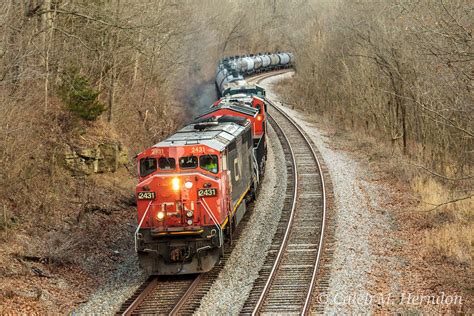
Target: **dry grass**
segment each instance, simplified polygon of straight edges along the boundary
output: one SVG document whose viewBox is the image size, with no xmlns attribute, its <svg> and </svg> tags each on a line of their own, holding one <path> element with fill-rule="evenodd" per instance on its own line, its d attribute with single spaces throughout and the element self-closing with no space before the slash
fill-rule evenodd
<svg viewBox="0 0 474 316">
<path fill-rule="evenodd" d="M 465 264 L 471 264 L 473 257 L 474 235 L 474 223 L 472 222 L 465 224 L 456 222 L 443 225 L 426 231 L 424 241 L 428 251 L 433 255 L 442 256 L 440 257 L 450 259 L 454 261 Z"/>
<path fill-rule="evenodd" d="M 419 198 L 421 202 L 419 207 L 420 212 L 424 212 L 425 223 L 427 228 L 424 235 L 425 252 L 435 256 L 440 256 L 455 262 L 469 264 L 472 262 L 473 257 L 474 235 L 474 198 L 464 200 L 444 205 L 437 208 L 435 207 L 455 198 L 455 194 L 454 190 L 439 182 L 432 178 L 424 176 L 418 176 L 411 180 L 412 189 Z"/>
</svg>

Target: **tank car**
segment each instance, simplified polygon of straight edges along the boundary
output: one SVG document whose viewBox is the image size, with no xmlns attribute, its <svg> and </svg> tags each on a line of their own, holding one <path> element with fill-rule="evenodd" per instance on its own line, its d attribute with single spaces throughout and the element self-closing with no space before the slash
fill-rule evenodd
<svg viewBox="0 0 474 316">
<path fill-rule="evenodd" d="M 260 55 L 258 55 L 254 57 L 254 71 L 256 72 L 260 72 L 263 64 L 262 59 Z"/>
<path fill-rule="evenodd" d="M 285 53 L 277 53 L 277 57 L 278 56 L 280 61 L 279 64 L 279 65 L 283 67 L 287 67 L 287 66 L 290 62 L 290 58 L 289 54 Z"/>
<path fill-rule="evenodd" d="M 242 62 L 246 64 L 246 69 L 245 71 L 242 69 L 245 75 L 246 74 L 252 74 L 254 71 L 254 61 L 253 57 L 247 56 L 249 57 L 246 57 L 242 58 Z"/>
<path fill-rule="evenodd" d="M 270 69 L 278 69 L 279 67 L 280 60 L 277 54 L 271 54 L 270 56 L 269 54 L 270 62 Z"/>
</svg>

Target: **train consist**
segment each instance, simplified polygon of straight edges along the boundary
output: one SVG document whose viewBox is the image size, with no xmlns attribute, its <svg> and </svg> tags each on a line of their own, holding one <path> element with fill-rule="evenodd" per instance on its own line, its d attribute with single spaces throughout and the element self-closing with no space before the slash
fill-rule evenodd
<svg viewBox="0 0 474 316">
<path fill-rule="evenodd" d="M 266 53 L 260 53 L 255 55 L 226 57 L 218 64 L 216 76 L 216 87 L 221 96 L 240 93 L 239 88 L 243 86 L 247 86 L 244 76 L 262 72 L 286 68 L 292 67 L 294 61 L 294 57 L 292 53 L 284 52 L 279 52 L 274 54 Z"/>
<path fill-rule="evenodd" d="M 266 133 L 267 115 L 264 89 L 256 85 L 248 85 L 243 76 L 260 72 L 291 67 L 294 61 L 292 53 L 275 53 L 228 57 L 219 62 L 216 77 L 216 85 L 222 98 L 217 101 L 191 123 L 161 142 L 145 150 L 137 156 L 138 162 L 139 183 L 136 187 L 138 225 L 135 235 L 135 248 L 141 265 L 149 275 L 166 275 L 200 273 L 210 271 L 222 255 L 226 238 L 230 238 L 246 212 L 247 204 L 255 198 L 265 168 L 266 152 Z"/>
</svg>

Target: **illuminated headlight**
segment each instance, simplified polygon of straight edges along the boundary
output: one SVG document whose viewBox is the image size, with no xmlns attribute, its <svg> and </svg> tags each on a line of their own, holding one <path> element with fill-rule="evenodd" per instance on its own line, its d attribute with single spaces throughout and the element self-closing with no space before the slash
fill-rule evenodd
<svg viewBox="0 0 474 316">
<path fill-rule="evenodd" d="M 164 218 L 165 217 L 165 213 L 161 211 L 159 211 L 156 216 L 158 220 L 162 221 Z"/>
<path fill-rule="evenodd" d="M 172 188 L 174 191 L 178 191 L 180 187 L 180 182 L 178 178 L 173 178 L 172 181 Z"/>
<path fill-rule="evenodd" d="M 193 215 L 193 211 L 189 210 L 188 212 L 187 210 L 186 216 L 188 217 L 192 217 Z"/>
<path fill-rule="evenodd" d="M 193 224 L 193 220 L 189 219 L 188 218 L 187 223 L 188 225 L 192 225 Z"/>
<path fill-rule="evenodd" d="M 193 187 L 193 183 L 191 181 L 187 181 L 186 183 L 185 181 L 185 188 L 190 189 Z"/>
</svg>

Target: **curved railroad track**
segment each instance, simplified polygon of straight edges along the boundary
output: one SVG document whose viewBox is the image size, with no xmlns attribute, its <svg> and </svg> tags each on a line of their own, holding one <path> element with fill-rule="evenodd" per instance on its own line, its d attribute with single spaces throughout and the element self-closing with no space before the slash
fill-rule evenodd
<svg viewBox="0 0 474 316">
<path fill-rule="evenodd" d="M 324 178 L 314 145 L 296 123 L 272 101 L 267 99 L 269 103 L 269 122 L 275 130 L 281 142 L 285 156 L 288 180 L 283 209 L 277 229 L 263 266 L 241 311 L 244 314 L 277 313 L 297 313 L 304 314 L 309 312 L 323 242 L 326 214 L 326 198 Z M 199 308 L 201 300 L 209 290 L 227 261 L 247 222 L 253 208 L 250 209 L 237 229 L 233 244 L 226 243 L 224 256 L 220 263 L 210 272 L 196 276 L 181 276 L 162 278 L 149 278 L 123 305 L 116 315 L 162 314 L 179 315 L 191 315 Z M 260 74 L 248 79 L 249 83 L 257 83 L 266 78 L 284 73 L 289 70 L 281 70 L 270 73 Z"/>
<path fill-rule="evenodd" d="M 289 177 L 283 212 L 270 248 L 262 268 L 251 292 L 241 312 L 245 314 L 276 313 L 294 313 L 305 314 L 309 312 L 317 273 L 323 247 L 323 241 L 326 218 L 326 194 L 324 178 L 322 168 L 313 144 L 297 124 L 273 102 L 268 100 L 271 106 L 268 110 L 271 117 L 270 121 L 273 127 L 277 132 L 282 143 L 286 158 Z M 256 80 L 260 81 L 270 76 L 261 75 Z"/>
</svg>

